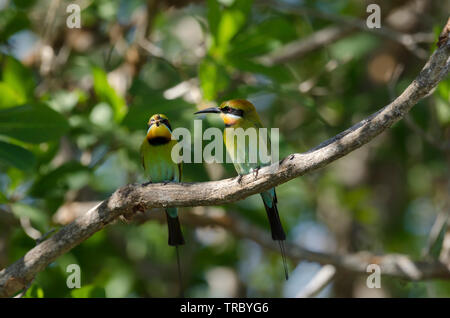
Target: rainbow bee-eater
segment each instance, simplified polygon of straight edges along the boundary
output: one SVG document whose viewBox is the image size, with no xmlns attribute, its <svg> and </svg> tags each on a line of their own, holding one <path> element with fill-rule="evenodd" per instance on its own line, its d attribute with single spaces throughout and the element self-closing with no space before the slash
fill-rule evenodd
<svg viewBox="0 0 450 318">
<path fill-rule="evenodd" d="M 224 102 L 218 107 L 213 107 L 201 110 L 194 114 L 211 113 L 219 114 L 227 128 L 241 128 L 245 130 L 249 128 L 254 128 L 259 141 L 259 128 L 264 128 L 254 106 L 251 102 L 243 99 L 237 99 Z M 249 153 L 250 149 L 249 143 L 240 144 L 235 142 L 229 137 L 227 141 L 227 132 L 223 136 L 226 149 L 232 160 L 240 179 L 245 174 L 257 172 L 259 168 L 270 164 L 270 162 L 263 162 L 258 152 L 257 158 L 256 162 L 251 162 Z M 282 226 L 277 207 L 277 198 L 275 188 L 273 188 L 260 194 L 262 198 L 271 229 L 272 239 L 278 241 L 283 260 L 286 279 L 288 279 L 288 272 L 287 268 L 284 243 L 286 236 Z M 268 136 L 266 146 L 270 149 L 270 141 Z M 245 158 L 245 160 L 236 160 L 239 158 Z M 269 153 L 269 149 L 267 149 L 266 153 Z"/>
<path fill-rule="evenodd" d="M 150 182 L 155 183 L 161 182 L 165 183 L 170 182 L 181 182 L 182 174 L 182 163 L 176 163 L 172 158 L 172 148 L 177 144 L 176 140 L 172 139 L 172 129 L 168 119 L 164 114 L 156 114 L 150 117 L 148 124 L 148 128 L 146 136 L 140 148 L 141 160 L 147 177 Z M 178 268 L 180 283 L 180 293 L 181 291 L 181 279 L 180 262 L 178 250 L 178 246 L 185 244 L 179 221 L 177 207 L 170 207 L 165 209 L 168 228 L 168 245 L 176 247 Z"/>
</svg>

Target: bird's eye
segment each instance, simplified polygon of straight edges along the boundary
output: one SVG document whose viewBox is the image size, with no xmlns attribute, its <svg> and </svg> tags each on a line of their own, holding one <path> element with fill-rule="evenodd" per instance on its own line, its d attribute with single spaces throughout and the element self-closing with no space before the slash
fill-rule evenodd
<svg viewBox="0 0 450 318">
<path fill-rule="evenodd" d="M 230 109 L 228 106 L 226 106 L 222 108 L 222 111 L 228 113 Z"/>
</svg>

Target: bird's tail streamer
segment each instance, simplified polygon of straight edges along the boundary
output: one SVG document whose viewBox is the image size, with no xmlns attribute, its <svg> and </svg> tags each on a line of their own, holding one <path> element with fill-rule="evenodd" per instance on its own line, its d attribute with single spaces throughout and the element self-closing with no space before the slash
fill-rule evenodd
<svg viewBox="0 0 450 318">
<path fill-rule="evenodd" d="M 277 207 L 277 201 L 275 192 L 271 193 L 270 192 L 266 192 L 261 194 L 267 214 L 271 230 L 272 239 L 278 242 L 280 248 L 280 252 L 282 256 L 283 264 L 285 275 L 287 281 L 289 277 L 286 256 L 286 252 L 285 243 L 286 235 L 283 229 L 279 215 Z"/>
<path fill-rule="evenodd" d="M 180 224 L 176 208 L 166 208 L 166 214 L 169 234 L 168 241 L 169 246 L 175 246 L 176 249 L 177 265 L 179 281 L 179 297 L 184 297 L 183 290 L 182 276 L 181 265 L 181 261 L 179 253 L 179 246 L 185 243 Z"/>
<path fill-rule="evenodd" d="M 287 264 L 286 255 L 285 241 L 283 240 L 278 240 L 279 245 L 280 249 L 280 252 L 282 256 L 283 265 L 285 274 L 285 279 L 288 280 L 289 278 L 289 273 Z"/>
<path fill-rule="evenodd" d="M 179 282 L 179 296 L 180 298 L 184 298 L 183 286 L 181 268 L 181 262 L 179 252 L 179 246 L 177 245 L 175 246 L 176 250 L 177 263 Z"/>
</svg>

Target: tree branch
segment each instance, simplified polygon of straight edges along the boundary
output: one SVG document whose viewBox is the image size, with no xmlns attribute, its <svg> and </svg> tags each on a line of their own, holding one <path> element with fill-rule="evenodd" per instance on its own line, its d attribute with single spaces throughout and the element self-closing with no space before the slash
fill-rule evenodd
<svg viewBox="0 0 450 318">
<path fill-rule="evenodd" d="M 304 154 L 294 154 L 282 160 L 279 164 L 260 169 L 257 176 L 245 175 L 239 184 L 236 178 L 212 182 L 171 184 L 127 185 L 117 190 L 107 199 L 28 252 L 25 256 L 0 272 L 0 297 L 8 297 L 23 289 L 34 276 L 57 258 L 82 242 L 122 215 L 133 213 L 138 205 L 145 208 L 158 207 L 181 206 L 218 205 L 243 199 L 253 194 L 261 192 L 322 167 L 367 143 L 399 120 L 421 99 L 427 96 L 448 73 L 450 66 L 450 42 L 448 38 L 432 55 L 416 79 L 406 88 L 404 92 L 391 103 L 362 121 Z M 425 264 L 420 278 L 448 276 L 448 271 L 443 265 L 436 269 Z M 385 270 L 396 270 L 398 266 L 407 271 L 414 277 L 419 277 L 410 262 L 389 262 L 384 266 Z M 360 262 L 353 263 L 353 259 L 339 259 L 335 261 L 346 266 L 360 268 Z M 328 262 L 327 258 L 321 262 Z"/>
</svg>

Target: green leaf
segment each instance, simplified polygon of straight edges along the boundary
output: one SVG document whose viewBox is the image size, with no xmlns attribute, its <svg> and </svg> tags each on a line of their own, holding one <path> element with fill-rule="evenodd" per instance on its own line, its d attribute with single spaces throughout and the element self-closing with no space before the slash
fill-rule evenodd
<svg viewBox="0 0 450 318">
<path fill-rule="evenodd" d="M 211 46 L 210 54 L 220 60 L 227 54 L 231 41 L 245 25 L 250 12 L 251 6 L 253 1 L 250 0 L 246 1 L 235 1 L 231 6 L 220 11 L 220 5 L 217 9 L 218 4 L 214 1 L 210 1 L 210 5 L 208 13 L 208 20 L 210 24 L 210 29 L 214 40 Z"/>
<path fill-rule="evenodd" d="M 7 197 L 4 193 L 0 191 L 0 204 L 4 204 L 8 202 L 8 198 Z"/>
<path fill-rule="evenodd" d="M 25 9 L 32 7 L 36 2 L 36 0 L 13 0 L 14 3 L 18 8 Z"/>
<path fill-rule="evenodd" d="M 13 203 L 11 207 L 13 214 L 20 218 L 21 217 L 27 217 L 33 222 L 33 226 L 42 232 L 48 229 L 49 221 L 50 221 L 48 215 L 43 211 L 35 207 L 28 205 L 20 203 Z"/>
<path fill-rule="evenodd" d="M 69 127 L 67 120 L 60 114 L 44 104 L 40 103 L 35 103 L 6 109 L 0 111 L 0 134 L 15 138 L 22 141 L 33 143 L 39 143 L 60 138 L 63 135 L 68 131 Z"/>
<path fill-rule="evenodd" d="M 34 154 L 30 151 L 17 145 L 4 142 L 0 140 L 0 161 L 7 164 L 15 167 L 21 170 L 30 170 L 35 166 L 36 160 Z"/>
<path fill-rule="evenodd" d="M 106 296 L 105 290 L 104 288 L 93 285 L 87 285 L 80 288 L 74 289 L 71 292 L 72 299 L 73 298 L 105 298 Z"/>
<path fill-rule="evenodd" d="M 229 9 L 224 11 L 223 12 L 218 27 L 217 34 L 217 38 L 219 45 L 225 45 L 235 36 L 245 23 L 247 16 L 246 17 L 247 12 L 239 9 Z"/>
<path fill-rule="evenodd" d="M 5 82 L 0 82 L 0 109 L 5 108 L 7 108 L 19 105 L 24 103 L 25 102 L 25 98 L 19 94 Z"/>
<path fill-rule="evenodd" d="M 216 0 L 208 0 L 208 10 L 207 15 L 210 32 L 214 40 L 215 38 L 216 40 L 217 34 L 218 24 L 220 20 L 221 9 L 220 6 L 219 2 Z"/>
<path fill-rule="evenodd" d="M 435 92 L 435 96 L 437 97 L 435 102 L 436 106 L 436 112 L 438 120 L 444 125 L 450 123 L 450 91 L 449 93 L 450 87 L 450 79 L 447 79 L 441 82 L 440 82 Z"/>
<path fill-rule="evenodd" d="M 32 72 L 24 66 L 17 60 L 11 56 L 7 56 L 3 62 L 3 81 L 13 90 L 14 90 L 19 97 L 22 98 L 21 103 L 25 102 L 28 98 L 32 96 L 34 91 L 35 85 Z"/>
<path fill-rule="evenodd" d="M 43 289 L 35 284 L 33 284 L 27 291 L 23 297 L 24 298 L 44 298 L 44 293 Z"/>
<path fill-rule="evenodd" d="M 364 34 L 356 34 L 356 35 L 345 38 L 329 46 L 329 49 L 331 56 L 339 60 L 355 59 L 359 59 L 373 50 L 379 42 L 378 38 L 372 35 Z"/>
<path fill-rule="evenodd" d="M 6 42 L 9 38 L 11 36 L 16 33 L 29 27 L 30 23 L 28 18 L 26 14 L 22 11 L 18 11 L 15 9 L 8 8 L 0 11 L 0 42 Z"/>
<path fill-rule="evenodd" d="M 62 90 L 58 90 L 60 91 L 53 92 L 51 97 L 48 101 L 48 105 L 52 107 L 55 110 L 61 113 L 70 113 L 79 102 L 82 98 L 83 92 L 78 90 L 68 91 Z"/>
<path fill-rule="evenodd" d="M 205 100 L 213 100 L 217 98 L 217 93 L 227 88 L 229 83 L 229 78 L 224 67 L 211 59 L 205 58 L 201 63 L 199 67 L 199 73 L 200 85 L 203 92 L 203 96 Z"/>
<path fill-rule="evenodd" d="M 258 56 L 266 53 L 279 47 L 284 43 L 292 41 L 298 37 L 295 28 L 295 24 L 284 18 L 278 17 L 276 18 L 267 19 L 256 25 L 253 25 L 244 32 L 240 32 L 233 41 L 228 55 L 240 58 L 248 58 Z"/>
<path fill-rule="evenodd" d="M 73 175 L 80 172 L 87 172 L 91 170 L 78 162 L 70 161 L 62 165 L 37 179 L 30 190 L 31 194 L 36 197 L 41 197 L 57 189 L 60 189 L 62 184 L 66 182 L 69 176 Z"/>
<path fill-rule="evenodd" d="M 94 89 L 97 96 L 100 100 L 107 103 L 112 107 L 114 114 L 114 118 L 116 122 L 120 122 L 127 113 L 127 109 L 126 104 L 123 98 L 117 94 L 113 88 L 109 84 L 107 80 L 107 75 L 102 69 L 95 67 L 93 69 L 94 85 Z"/>
<path fill-rule="evenodd" d="M 449 102 L 450 104 L 450 79 L 446 79 L 448 80 L 441 81 L 438 86 L 436 91 L 439 96 L 445 101 Z"/>
<path fill-rule="evenodd" d="M 435 102 L 436 111 L 437 117 L 440 123 L 444 125 L 450 124 L 450 103 L 440 98 L 437 98 Z"/>
</svg>

